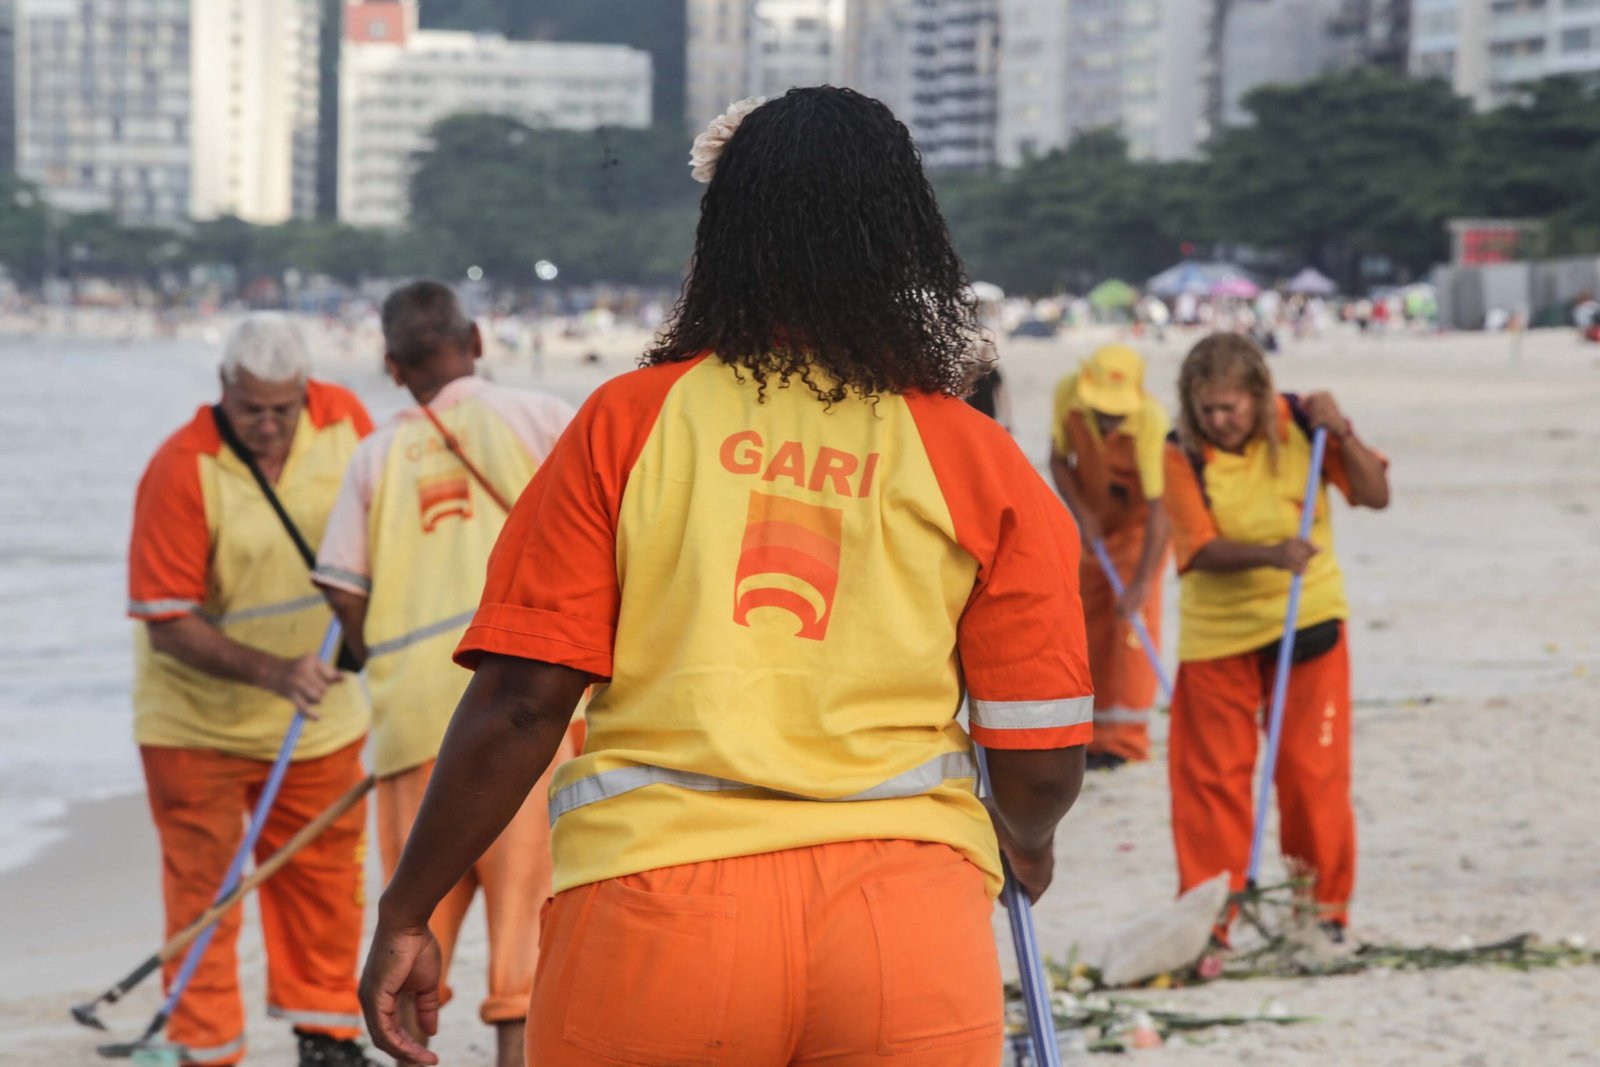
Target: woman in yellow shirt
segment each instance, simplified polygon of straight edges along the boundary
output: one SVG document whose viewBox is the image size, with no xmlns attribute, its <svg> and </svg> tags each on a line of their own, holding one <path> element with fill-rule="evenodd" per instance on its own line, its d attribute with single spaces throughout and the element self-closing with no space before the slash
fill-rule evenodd
<svg viewBox="0 0 1600 1067">
<path fill-rule="evenodd" d="M 1344 623 L 1348 610 L 1333 545 L 1326 485 L 1333 484 L 1352 505 L 1383 509 L 1390 501 L 1385 458 L 1360 441 L 1330 393 L 1277 394 L 1263 352 L 1242 335 L 1217 333 L 1196 344 L 1179 371 L 1179 429 L 1166 454 L 1166 499 L 1180 576 L 1180 662 L 1171 714 L 1169 769 L 1181 891 L 1228 870 L 1235 890 L 1243 887 L 1252 830 L 1252 791 L 1261 716 L 1270 696 L 1292 575 L 1304 578 L 1276 777 L 1282 851 L 1294 874 L 1308 878 L 1319 915 L 1332 936 L 1341 938 L 1355 876 L 1355 825 L 1350 800 L 1350 685 Z M 1321 426 L 1329 433 L 1311 539 L 1297 537 L 1314 431 Z"/>
</svg>

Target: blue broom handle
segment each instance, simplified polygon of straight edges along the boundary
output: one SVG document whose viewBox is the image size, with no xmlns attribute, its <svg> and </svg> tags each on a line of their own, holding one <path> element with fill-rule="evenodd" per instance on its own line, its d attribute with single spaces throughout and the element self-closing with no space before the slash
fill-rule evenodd
<svg viewBox="0 0 1600 1067">
<path fill-rule="evenodd" d="M 1173 687 L 1159 656 L 1159 652 L 1141 614 L 1137 612 L 1129 619 L 1142 648 L 1155 673 L 1164 697 L 1170 707 L 1173 696 Z M 1090 541 L 1091 548 L 1108 580 L 1115 596 L 1120 600 L 1125 594 L 1125 586 L 1101 538 Z"/>
<path fill-rule="evenodd" d="M 1270 708 L 1266 758 L 1257 802 L 1247 878 L 1247 884 L 1254 887 L 1258 877 L 1268 810 L 1280 743 L 1303 585 L 1303 574 L 1295 574 L 1291 579 L 1283 633 L 1280 643 Z M 1326 427 L 1317 427 L 1312 436 L 1310 462 L 1300 520 L 1299 539 L 1305 541 L 1311 539 L 1327 436 Z"/>
<path fill-rule="evenodd" d="M 1002 893 L 1017 959 L 1020 983 L 1030 1028 L 1030 1038 L 1037 1067 L 1061 1067 L 1062 1063 L 1054 1022 L 1050 989 L 1031 912 L 1031 903 L 1024 887 L 1014 878 L 1002 852 L 1001 862 L 1006 876 Z M 974 743 L 981 795 L 993 796 L 985 754 L 982 746 Z"/>
<path fill-rule="evenodd" d="M 245 834 L 231 862 L 215 900 L 219 901 L 233 891 L 242 876 L 244 866 L 258 841 L 281 786 L 307 717 L 303 709 L 296 707 L 294 716 L 286 733 L 268 778 L 259 797 Z M 197 968 L 214 935 L 220 920 L 220 915 L 191 945 L 157 1018 L 163 1020 L 174 1010 Z M 341 626 L 335 617 L 330 622 L 319 650 L 319 658 L 325 663 L 332 659 L 341 637 Z"/>
</svg>

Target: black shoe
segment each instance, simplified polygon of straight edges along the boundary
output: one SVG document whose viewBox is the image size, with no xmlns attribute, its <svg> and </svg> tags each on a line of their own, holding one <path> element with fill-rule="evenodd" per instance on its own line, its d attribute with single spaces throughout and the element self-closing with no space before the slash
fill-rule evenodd
<svg viewBox="0 0 1600 1067">
<path fill-rule="evenodd" d="M 1319 924 L 1324 933 L 1332 943 L 1342 945 L 1345 941 L 1345 927 L 1341 922 L 1331 921 L 1324 921 Z"/>
<path fill-rule="evenodd" d="M 295 1032 L 298 1041 L 299 1067 L 383 1067 L 377 1062 L 367 1057 L 364 1047 L 353 1039 L 340 1040 L 323 1033 L 303 1031 L 297 1028 Z"/>
<path fill-rule="evenodd" d="M 1109 771 L 1125 765 L 1128 761 L 1123 757 L 1114 754 L 1101 752 L 1091 752 L 1086 755 L 1086 769 L 1093 771 L 1104 770 Z"/>
</svg>

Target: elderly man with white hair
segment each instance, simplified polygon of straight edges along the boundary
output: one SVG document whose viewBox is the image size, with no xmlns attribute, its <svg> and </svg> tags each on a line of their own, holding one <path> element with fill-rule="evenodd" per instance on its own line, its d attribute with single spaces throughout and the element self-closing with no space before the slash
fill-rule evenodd
<svg viewBox="0 0 1600 1067">
<path fill-rule="evenodd" d="M 161 845 L 167 931 L 173 934 L 203 911 L 219 888 L 297 706 L 310 715 L 256 848 L 257 860 L 269 854 L 364 777 L 360 757 L 371 714 L 361 688 L 316 655 L 332 614 L 311 582 L 300 543 L 314 553 L 355 445 L 371 430 L 371 419 L 354 394 L 310 377 L 306 344 L 290 320 L 266 315 L 245 319 L 224 342 L 220 403 L 203 407 L 156 451 L 138 488 L 129 556 L 129 613 L 136 621 L 135 729 Z M 296 1027 L 301 1066 L 369 1064 L 355 1038 L 361 1033 L 355 970 L 363 917 L 364 805 L 357 805 L 302 851 L 261 890 L 260 905 L 268 959 L 268 1011 Z M 236 1064 L 245 1055 L 244 1018 L 235 958 L 239 911 L 226 916 L 170 1021 L 168 1037 L 185 1049 L 185 1064 Z M 164 978 L 172 982 L 179 961 L 173 960 Z"/>
</svg>

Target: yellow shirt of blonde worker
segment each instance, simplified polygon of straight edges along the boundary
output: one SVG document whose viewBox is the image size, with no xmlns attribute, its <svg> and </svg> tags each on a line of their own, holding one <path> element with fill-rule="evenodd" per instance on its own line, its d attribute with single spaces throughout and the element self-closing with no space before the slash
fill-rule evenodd
<svg viewBox="0 0 1600 1067">
<path fill-rule="evenodd" d="M 1277 399 L 1279 444 L 1275 465 L 1265 440 L 1252 439 L 1240 455 L 1209 448 L 1193 457 L 1172 440 L 1166 452 L 1167 488 L 1165 503 L 1173 524 L 1173 538 L 1180 575 L 1180 661 L 1217 659 L 1264 647 L 1282 637 L 1292 574 L 1285 570 L 1267 566 L 1225 574 L 1190 569 L 1194 554 L 1215 537 L 1252 545 L 1270 545 L 1297 537 L 1311 454 L 1310 437 L 1294 396 L 1285 394 Z M 1310 541 L 1319 548 L 1306 569 L 1296 629 L 1349 616 L 1342 575 L 1334 553 L 1327 484 L 1335 485 L 1348 499 L 1351 491 L 1337 439 L 1328 439 Z"/>
<path fill-rule="evenodd" d="M 331 619 L 330 609 L 312 584 L 306 564 L 246 466 L 223 444 L 210 407 L 204 407 L 154 455 L 138 489 L 129 558 L 129 616 L 148 623 L 198 613 L 239 644 L 288 659 L 317 651 Z M 140 745 L 206 748 L 252 759 L 272 760 L 294 712 L 291 702 L 265 689 L 212 676 L 152 649 L 142 625 L 135 636 L 135 739 Z M 315 546 L 320 540 L 345 467 L 372 422 L 358 400 L 343 388 L 312 380 L 275 493 L 303 536 Z M 294 758 L 314 759 L 346 746 L 366 732 L 371 713 L 360 685 L 350 676 L 330 690 L 305 727 Z"/>
<path fill-rule="evenodd" d="M 349 467 L 319 553 L 316 581 L 369 597 L 364 636 L 368 649 L 366 676 L 374 710 L 373 761 L 376 775 L 391 776 L 433 759 L 471 674 L 454 665 L 450 655 L 466 628 L 481 595 L 488 558 L 507 516 L 456 455 L 420 408 L 404 410 L 361 445 Z M 515 501 L 572 416 L 572 408 L 557 398 L 468 376 L 448 383 L 429 406 L 469 460 L 504 499 Z"/>
</svg>

